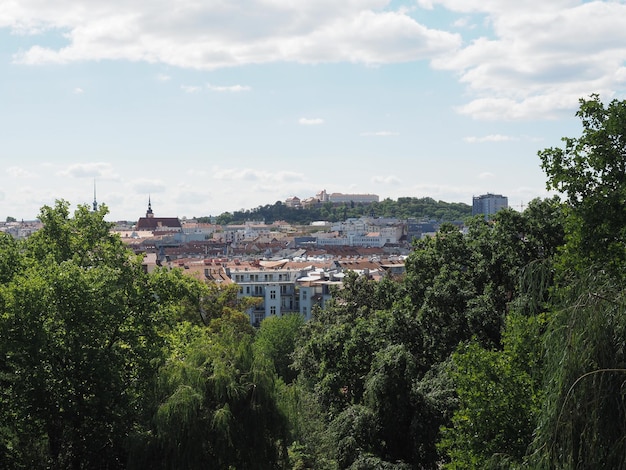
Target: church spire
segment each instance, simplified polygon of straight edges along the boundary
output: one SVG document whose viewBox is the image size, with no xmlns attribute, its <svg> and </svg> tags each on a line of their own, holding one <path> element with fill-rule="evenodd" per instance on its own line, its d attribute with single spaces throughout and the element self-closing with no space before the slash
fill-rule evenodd
<svg viewBox="0 0 626 470">
<path fill-rule="evenodd" d="M 148 207 L 148 211 L 147 209 L 146 216 L 147 218 L 151 218 L 155 216 L 154 215 L 151 206 L 151 199 L 149 195 Z"/>
</svg>

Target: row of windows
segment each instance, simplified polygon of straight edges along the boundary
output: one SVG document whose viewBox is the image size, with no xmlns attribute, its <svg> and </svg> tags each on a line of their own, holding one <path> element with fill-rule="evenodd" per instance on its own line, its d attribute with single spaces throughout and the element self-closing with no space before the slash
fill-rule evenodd
<svg viewBox="0 0 626 470">
<path fill-rule="evenodd" d="M 253 287 L 254 295 L 263 295 L 264 291 L 263 290 L 263 286 L 240 286 L 239 291 L 240 294 L 244 294 L 245 289 L 245 294 L 250 295 L 252 291 L 251 288 Z M 282 285 L 284 286 L 280 286 L 280 291 L 281 295 L 287 295 L 294 292 L 288 289 L 288 286 Z M 276 297 L 276 290 L 272 289 L 270 292 L 270 298 L 275 299 Z M 306 292 L 304 296 L 306 299 Z"/>
<path fill-rule="evenodd" d="M 241 274 L 235 274 L 234 277 L 235 282 L 259 282 L 260 280 L 266 282 L 272 282 L 276 280 L 281 281 L 289 281 L 291 277 L 287 274 L 280 274 L 276 275 L 272 273 L 260 275 L 258 274 L 251 274 L 247 275 Z"/>
<path fill-rule="evenodd" d="M 262 311 L 256 311 L 253 316 L 254 320 L 254 325 L 259 326 L 261 322 L 265 317 L 265 313 Z M 274 306 L 270 307 L 270 315 L 276 315 L 276 308 L 277 307 Z M 308 312 L 306 305 L 303 309 L 302 313 L 306 316 Z"/>
</svg>

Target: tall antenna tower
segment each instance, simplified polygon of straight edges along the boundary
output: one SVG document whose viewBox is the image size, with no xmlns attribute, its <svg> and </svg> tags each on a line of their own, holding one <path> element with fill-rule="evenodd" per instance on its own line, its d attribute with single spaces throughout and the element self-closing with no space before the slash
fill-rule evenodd
<svg viewBox="0 0 626 470">
<path fill-rule="evenodd" d="M 98 206 L 96 196 L 96 181 L 94 177 L 94 184 L 93 182 L 94 188 L 94 198 L 92 207 L 94 212 L 95 212 L 98 210 Z"/>
</svg>

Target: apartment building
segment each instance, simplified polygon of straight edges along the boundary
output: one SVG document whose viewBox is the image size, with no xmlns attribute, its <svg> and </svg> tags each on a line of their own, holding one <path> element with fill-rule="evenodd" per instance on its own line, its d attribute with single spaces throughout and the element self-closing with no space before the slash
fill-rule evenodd
<svg viewBox="0 0 626 470">
<path fill-rule="evenodd" d="M 374 280 L 379 280 L 388 275 L 397 276 L 404 274 L 404 257 L 390 257 L 384 260 L 377 256 L 318 257 L 296 260 L 289 259 L 244 261 L 239 259 L 219 258 L 182 258 L 160 262 L 157 253 L 145 253 L 144 258 L 144 269 L 149 273 L 158 266 L 183 269 L 184 273 L 205 281 L 224 285 L 234 283 L 238 286 L 238 298 L 252 298 L 257 300 L 256 304 L 246 312 L 252 325 L 258 326 L 264 318 L 273 315 L 279 316 L 291 313 L 299 313 L 307 320 L 311 319 L 317 306 L 323 308 L 332 296 L 334 289 L 341 286 L 347 272 L 351 271 Z"/>
<path fill-rule="evenodd" d="M 388 244 L 393 244 L 398 243 L 403 234 L 403 228 L 401 223 L 395 219 L 390 219 L 383 222 L 367 217 L 363 217 L 358 219 L 349 219 L 345 221 L 334 224 L 331 227 L 332 232 L 318 235 L 316 242 L 317 247 L 340 246 L 375 247 L 381 248 Z"/>
<path fill-rule="evenodd" d="M 224 267 L 225 275 L 239 286 L 238 298 L 249 297 L 258 299 L 257 305 L 249 310 L 250 322 L 254 325 L 258 325 L 268 315 L 282 315 L 297 312 L 302 313 L 300 307 L 300 295 L 296 280 L 306 276 L 307 272 L 314 268 L 310 266 L 304 266 L 300 268 L 290 266 L 286 266 L 287 262 L 268 262 L 251 264 L 247 263 L 243 264 L 235 261 Z"/>
<path fill-rule="evenodd" d="M 473 197 L 472 211 L 472 215 L 484 215 L 485 219 L 502 209 L 508 207 L 508 198 L 498 194 L 487 193 L 483 195 Z"/>
<path fill-rule="evenodd" d="M 298 312 L 308 321 L 317 306 L 323 308 L 331 297 L 334 287 L 341 286 L 346 271 L 353 271 L 360 275 L 365 275 L 373 279 L 379 279 L 388 273 L 394 275 L 404 272 L 404 261 L 388 262 L 384 263 L 378 260 L 357 259 L 341 261 L 335 260 L 297 261 L 282 260 L 276 261 L 258 261 L 250 263 L 239 261 L 228 262 L 222 266 L 224 273 L 223 278 L 235 283 L 239 286 L 238 298 L 250 297 L 258 299 L 258 303 L 247 311 L 252 325 L 259 325 L 264 318 L 273 315 L 281 315 Z"/>
</svg>

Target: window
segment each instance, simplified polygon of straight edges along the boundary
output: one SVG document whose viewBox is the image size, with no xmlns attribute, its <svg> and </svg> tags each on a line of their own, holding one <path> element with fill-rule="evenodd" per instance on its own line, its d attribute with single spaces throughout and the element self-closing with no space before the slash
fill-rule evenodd
<svg viewBox="0 0 626 470">
<path fill-rule="evenodd" d="M 307 290 L 302 290 L 302 299 L 305 300 L 307 299 Z"/>
<path fill-rule="evenodd" d="M 270 314 L 272 315 L 276 315 L 276 306 L 271 306 L 270 309 Z"/>
<path fill-rule="evenodd" d="M 275 290 L 271 290 L 270 293 L 270 297 L 271 299 L 275 299 L 276 297 L 276 292 Z"/>
</svg>

